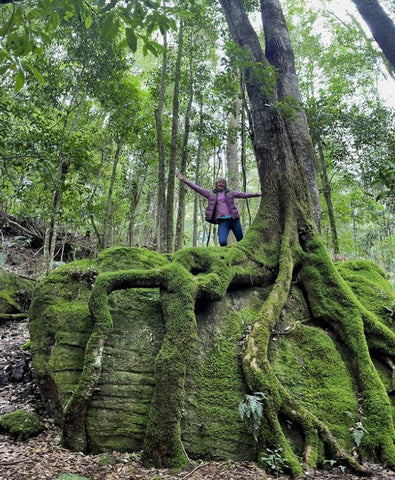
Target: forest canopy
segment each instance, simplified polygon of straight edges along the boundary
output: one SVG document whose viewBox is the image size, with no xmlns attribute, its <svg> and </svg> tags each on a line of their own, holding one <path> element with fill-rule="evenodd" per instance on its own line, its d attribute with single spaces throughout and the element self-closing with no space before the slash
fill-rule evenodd
<svg viewBox="0 0 395 480">
<path fill-rule="evenodd" d="M 41 238 L 48 267 L 55 258 L 63 262 L 60 245 L 84 237 L 94 251 L 113 245 L 144 245 L 164 251 L 206 244 L 210 231 L 202 219 L 204 204 L 173 181 L 177 170 L 209 189 L 217 175 L 227 176 L 233 189 L 259 189 L 253 151 L 243 73 L 245 62 L 230 40 L 218 5 L 207 2 L 163 3 L 153 2 L 74 2 L 66 7 L 63 2 L 43 1 L 38 6 L 28 1 L 1 5 L 2 15 L 0 161 L 2 183 L 0 205 L 4 218 L 33 221 L 30 238 Z M 394 176 L 393 107 L 382 98 L 379 87 L 393 72 L 351 1 L 343 11 L 335 1 L 319 5 L 315 2 L 284 2 L 302 97 L 318 161 L 321 204 L 321 233 L 331 253 L 348 258 L 371 258 L 392 274 L 394 268 L 393 251 Z M 250 201 L 241 217 L 247 228 L 257 211 L 258 201 Z M 279 105 L 292 116 L 296 106 L 288 98 Z M 391 6 L 381 2 L 388 13 Z"/>
</svg>

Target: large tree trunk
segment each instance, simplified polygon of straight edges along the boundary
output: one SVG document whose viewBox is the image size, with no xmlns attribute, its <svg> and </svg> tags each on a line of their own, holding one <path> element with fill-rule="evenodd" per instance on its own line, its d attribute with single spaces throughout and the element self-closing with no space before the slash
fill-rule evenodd
<svg viewBox="0 0 395 480">
<path fill-rule="evenodd" d="M 382 7 L 377 0 L 352 0 L 371 31 L 373 36 L 383 52 L 395 71 L 395 24 Z"/>
<path fill-rule="evenodd" d="M 289 94 L 299 101 L 298 88 L 289 36 L 278 0 L 261 0 L 261 8 L 265 34 L 266 52 L 271 64 L 278 68 L 280 75 L 275 88 L 267 88 L 271 73 L 267 69 L 268 63 L 260 47 L 259 40 L 247 17 L 241 0 L 220 0 L 233 39 L 248 54 L 252 64 L 265 66 L 260 76 L 250 67 L 246 69 L 247 87 L 253 121 L 254 145 L 262 187 L 263 195 L 260 212 L 254 225 L 268 244 L 275 242 L 279 245 L 278 260 L 279 271 L 272 293 L 262 308 L 260 318 L 246 342 L 243 366 L 251 391 L 268 392 L 268 407 L 273 413 L 269 422 L 277 443 L 285 451 L 292 470 L 298 472 L 299 464 L 284 436 L 279 419 L 282 415 L 288 416 L 295 406 L 273 373 L 267 356 L 270 333 L 277 323 L 288 296 L 295 269 L 306 293 L 309 305 L 314 317 L 325 321 L 336 331 L 355 360 L 354 370 L 357 374 L 357 383 L 362 400 L 362 411 L 376 411 L 367 422 L 373 431 L 377 415 L 390 430 L 392 439 L 394 431 L 390 406 L 369 354 L 367 340 L 360 329 L 365 319 L 363 313 L 357 309 L 358 301 L 345 291 L 340 279 L 334 276 L 334 269 L 320 241 L 314 223 L 317 219 L 315 168 L 314 157 L 304 114 L 298 114 L 293 118 L 281 116 L 277 107 L 277 100 L 284 100 Z M 364 448 L 381 451 L 381 458 L 394 465 L 395 452 L 392 440 L 376 430 L 367 442 L 372 444 Z M 345 311 L 335 313 L 328 300 L 329 295 L 341 304 L 350 304 L 355 311 L 350 315 Z M 311 433 L 300 417 L 306 437 L 305 459 L 309 462 L 315 445 L 309 443 L 308 437 Z M 346 331 L 351 328 L 360 331 L 359 347 L 348 337 Z M 306 258 L 300 263 L 296 254 L 299 247 L 305 252 Z M 380 400 L 374 400 L 374 388 L 379 392 Z M 391 333 L 387 339 L 392 344 L 395 338 Z"/>
</svg>

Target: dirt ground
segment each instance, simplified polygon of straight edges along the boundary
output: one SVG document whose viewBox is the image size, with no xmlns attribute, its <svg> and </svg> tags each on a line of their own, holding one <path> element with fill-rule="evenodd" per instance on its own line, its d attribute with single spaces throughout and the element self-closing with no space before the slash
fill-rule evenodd
<svg viewBox="0 0 395 480">
<path fill-rule="evenodd" d="M 150 469 L 144 468 L 139 460 L 139 454 L 131 454 L 115 452 L 102 455 L 87 455 L 62 448 L 60 440 L 60 430 L 46 413 L 44 408 L 34 379 L 29 352 L 20 349 L 29 340 L 28 320 L 10 321 L 0 324 L 0 415 L 20 409 L 38 413 L 44 426 L 44 431 L 36 437 L 23 442 L 15 441 L 4 435 L 0 435 L 0 480 L 56 480 L 63 475 L 72 474 L 92 480 L 216 480 L 272 480 L 276 479 L 289 480 L 287 476 L 268 475 L 254 463 L 249 463 L 193 461 L 185 470 L 176 473 L 168 470 Z M 39 251 L 31 249 L 22 241 L 7 244 L 3 236 L 1 243 L 8 261 L 0 267 L 25 276 L 32 276 L 39 271 Z M 306 471 L 302 477 L 307 480 L 354 480 L 362 478 L 348 472 L 343 473 L 336 467 L 326 471 L 314 470 Z M 366 477 L 374 480 L 395 479 L 395 473 L 381 466 L 365 463 Z"/>
</svg>

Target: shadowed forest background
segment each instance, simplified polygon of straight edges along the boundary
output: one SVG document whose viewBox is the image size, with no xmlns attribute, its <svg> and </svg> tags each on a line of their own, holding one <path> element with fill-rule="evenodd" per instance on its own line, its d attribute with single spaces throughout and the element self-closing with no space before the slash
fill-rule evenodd
<svg viewBox="0 0 395 480">
<path fill-rule="evenodd" d="M 267 467 L 299 477 L 304 469 L 338 461 L 341 468 L 363 473 L 365 459 L 395 468 L 393 409 L 395 346 L 393 327 L 395 149 L 393 80 L 394 60 L 393 12 L 388 3 L 356 1 L 341 6 L 336 2 L 244 2 L 237 0 L 178 2 L 75 2 L 70 5 L 44 0 L 37 5 L 5 1 L 1 8 L 2 18 L 0 155 L 1 181 L 0 206 L 2 241 L 0 261 L 8 268 L 14 245 L 34 248 L 41 258 L 26 273 L 36 284 L 29 313 L 34 372 L 49 412 L 62 429 L 62 444 L 74 452 L 142 451 L 142 462 L 160 467 L 184 468 L 194 458 L 255 460 Z M 215 228 L 204 222 L 204 202 L 176 180 L 176 172 L 209 189 L 217 176 L 226 176 L 231 189 L 262 193 L 262 200 L 252 199 L 239 205 L 246 235 L 242 242 L 218 249 Z"/>
</svg>

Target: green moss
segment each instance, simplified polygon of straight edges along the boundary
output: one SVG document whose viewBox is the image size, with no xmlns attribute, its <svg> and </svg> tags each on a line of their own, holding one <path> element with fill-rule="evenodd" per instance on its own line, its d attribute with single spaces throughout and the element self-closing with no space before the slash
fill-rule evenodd
<svg viewBox="0 0 395 480">
<path fill-rule="evenodd" d="M 310 244 L 311 252 L 301 273 L 303 284 L 307 292 L 312 313 L 315 318 L 331 327 L 337 334 L 340 342 L 343 343 L 352 361 L 352 370 L 356 377 L 357 385 L 360 390 L 363 415 L 366 419 L 364 424 L 370 435 L 365 435 L 360 448 L 371 460 L 383 459 L 391 465 L 395 465 L 395 449 L 392 441 L 395 436 L 392 415 L 392 409 L 383 384 L 373 364 L 368 347 L 368 342 L 390 352 L 394 351 L 393 334 L 387 329 L 383 328 L 374 315 L 364 308 L 360 301 L 334 268 L 326 252 L 318 241 Z M 365 272 L 368 266 L 360 264 L 358 269 Z M 389 346 L 387 348 L 385 338 Z"/>
<path fill-rule="evenodd" d="M 299 458 L 306 444 L 313 449 L 308 461 L 312 467 L 322 460 L 328 446 L 317 433 L 317 418 L 330 428 L 342 448 L 351 449 L 353 421 L 345 413 L 359 414 L 355 390 L 363 391 L 363 406 L 369 413 L 368 429 L 372 440 L 366 440 L 365 451 L 374 458 L 376 444 L 383 448 L 387 458 L 391 458 L 391 447 L 385 443 L 391 435 L 379 435 L 380 411 L 387 409 L 380 380 L 369 359 L 367 345 L 360 341 L 366 333 L 359 305 L 352 292 L 320 248 L 320 242 L 312 243 L 310 253 L 302 256 L 301 278 L 308 294 L 309 308 L 303 301 L 302 292 L 293 288 L 285 309 L 287 314 L 282 311 L 288 289 L 283 287 L 291 278 L 290 268 L 281 268 L 275 284 L 263 289 L 229 291 L 230 281 L 239 277 L 257 274 L 270 280 L 275 272 L 279 254 L 278 244 L 267 244 L 257 252 L 253 240 L 259 237 L 258 230 L 234 247 L 183 250 L 170 257 L 143 249 L 114 248 L 103 252 L 97 261 L 72 264 L 59 270 L 39 285 L 31 310 L 32 351 L 36 370 L 42 381 L 52 380 L 59 407 L 65 406 L 65 437 L 73 449 L 85 448 L 90 451 L 123 450 L 143 450 L 143 460 L 177 469 L 187 463 L 184 447 L 190 457 L 256 459 L 260 448 L 281 446 L 293 472 L 300 472 Z M 260 444 L 256 444 L 239 415 L 238 406 L 251 391 L 245 385 L 270 395 L 262 425 Z M 245 342 L 247 354 L 256 360 L 242 370 L 240 349 Z M 284 265 L 292 266 L 293 251 L 284 244 L 281 250 Z M 246 343 L 244 338 L 258 319 L 260 326 Z M 312 316 L 322 328 L 302 325 Z M 358 385 L 353 384 L 349 371 L 357 373 Z M 314 415 L 304 415 L 300 405 L 305 407 Z M 271 256 L 271 266 L 267 266 L 265 255 Z M 323 327 L 328 327 L 337 335 L 328 334 Z M 373 269 L 372 275 L 382 275 Z M 264 355 L 269 347 L 269 359 Z M 294 435 L 287 434 L 290 426 Z"/>
<path fill-rule="evenodd" d="M 352 439 L 349 430 L 353 424 L 345 412 L 350 412 L 357 417 L 358 407 L 355 395 L 355 391 L 351 377 L 332 339 L 319 329 L 300 325 L 294 330 L 288 334 L 280 336 L 277 341 L 273 343 L 272 360 L 275 373 L 283 385 L 287 387 L 295 399 L 320 419 L 327 424 L 344 449 L 352 449 Z"/>
<path fill-rule="evenodd" d="M 137 269 L 141 269 L 145 270 L 156 267 L 164 266 L 169 264 L 169 259 L 167 255 L 157 253 L 157 252 L 146 249 L 136 248 L 127 248 L 113 247 L 101 252 L 98 259 L 97 265 L 100 272 L 124 270 Z"/>
<path fill-rule="evenodd" d="M 9 314 L 25 312 L 29 306 L 34 288 L 34 282 L 11 273 L 1 270 L 0 271 L 0 313 Z"/>
<path fill-rule="evenodd" d="M 252 436 L 248 431 L 239 414 L 239 404 L 245 399 L 244 383 L 239 361 L 240 349 L 238 345 L 243 336 L 244 330 L 253 323 L 256 315 L 255 309 L 262 301 L 262 290 L 250 290 L 246 292 L 230 292 L 221 303 L 212 303 L 208 306 L 204 302 L 197 304 L 198 337 L 186 383 L 186 400 L 182 422 L 184 445 L 190 456 L 198 458 L 203 455 L 209 458 L 229 458 L 241 460 L 252 460 L 256 458 L 256 450 Z"/>
<path fill-rule="evenodd" d="M 20 441 L 38 435 L 43 430 L 43 426 L 38 415 L 34 413 L 30 413 L 24 410 L 17 410 L 17 411 L 5 414 L 0 417 L 0 432 L 10 434 L 13 438 Z"/>
<path fill-rule="evenodd" d="M 144 444 L 143 455 L 144 462 L 162 464 L 170 468 L 180 468 L 188 462 L 182 447 L 180 423 L 184 400 L 184 388 L 185 376 L 190 360 L 190 356 L 196 337 L 196 321 L 194 313 L 195 296 L 197 291 L 196 284 L 183 266 L 174 264 L 166 272 L 167 291 L 162 291 L 162 306 L 166 332 L 161 348 L 155 360 L 156 381 L 153 402 L 149 417 Z"/>
<path fill-rule="evenodd" d="M 395 320 L 391 315 L 395 307 L 395 294 L 383 270 L 375 264 L 369 261 L 359 260 L 351 261 L 341 262 L 336 265 L 337 269 L 342 277 L 351 288 L 358 299 L 369 311 L 376 315 L 387 325 L 392 328 L 395 326 Z"/>
<path fill-rule="evenodd" d="M 31 341 L 29 340 L 19 348 L 21 348 L 21 350 L 26 351 L 30 350 L 31 346 Z"/>
</svg>

